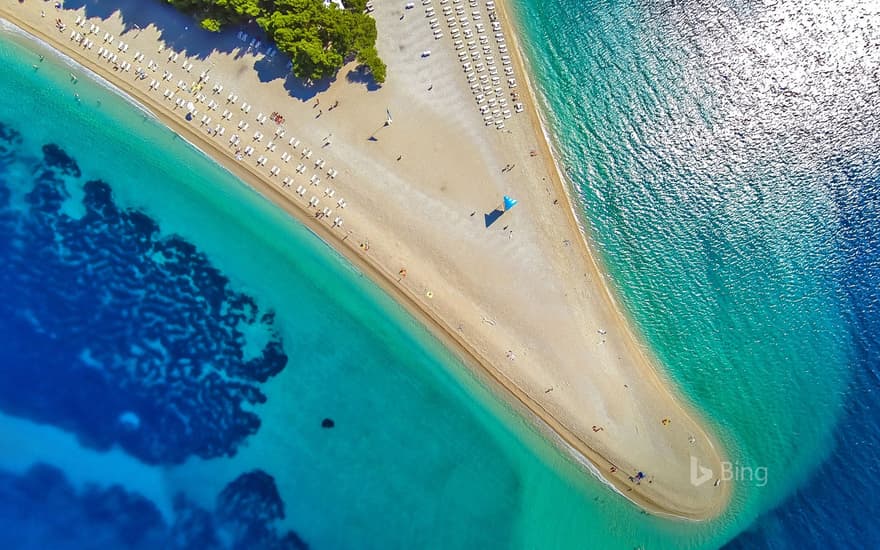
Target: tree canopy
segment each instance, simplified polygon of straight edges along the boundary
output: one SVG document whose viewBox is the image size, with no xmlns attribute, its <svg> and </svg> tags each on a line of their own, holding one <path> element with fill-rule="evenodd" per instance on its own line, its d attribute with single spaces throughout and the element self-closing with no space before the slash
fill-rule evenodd
<svg viewBox="0 0 880 550">
<path fill-rule="evenodd" d="M 364 12 L 367 0 L 343 0 L 344 10 L 331 3 L 327 6 L 320 0 L 164 0 L 177 8 L 196 16 L 202 28 L 216 33 L 225 26 L 239 24 L 254 19 L 281 51 L 289 55 L 293 63 L 292 73 L 297 77 L 315 80 L 335 75 L 347 59 L 353 58 L 368 69 L 377 83 L 385 82 L 386 67 L 380 58 L 375 46 L 377 35 L 375 21 Z"/>
</svg>

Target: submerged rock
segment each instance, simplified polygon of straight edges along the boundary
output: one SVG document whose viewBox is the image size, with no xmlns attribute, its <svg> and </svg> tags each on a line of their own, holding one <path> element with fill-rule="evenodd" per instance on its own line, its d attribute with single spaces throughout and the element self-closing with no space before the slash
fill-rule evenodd
<svg viewBox="0 0 880 550">
<path fill-rule="evenodd" d="M 48 464 L 38 463 L 20 475 L 0 469 L 0 517 L 4 525 L 16 525 L 16 529 L 0 529 L 0 548 L 124 548 L 133 550 L 174 549 L 225 550 L 232 549 L 303 550 L 309 547 L 295 531 L 279 529 L 275 522 L 285 517 L 284 506 L 273 477 L 261 470 L 241 474 L 222 490 L 213 509 L 196 503 L 181 492 L 174 495 L 173 513 L 166 519 L 153 501 L 141 494 L 114 483 L 108 487 L 91 484 L 78 488 L 69 481 L 64 471 Z"/>
<path fill-rule="evenodd" d="M 75 160 L 70 156 L 60 147 L 56 144 L 49 143 L 43 146 L 42 149 L 44 156 L 44 163 L 49 167 L 57 169 L 62 174 L 75 177 L 81 177 L 81 171 Z"/>
<path fill-rule="evenodd" d="M 131 411 L 126 411 L 119 415 L 118 419 L 120 423 L 125 429 L 132 430 L 137 430 L 140 426 L 140 420 L 139 416 L 135 413 Z"/>
<path fill-rule="evenodd" d="M 72 199 L 67 187 L 81 185 L 72 179 L 81 174 L 76 160 L 54 143 L 43 146 L 43 157 L 33 168 L 29 190 L 24 184 L 24 208 L 8 208 L 9 182 L 0 179 L 0 276 L 0 333 L 17 335 L 0 350 L 0 360 L 8 383 L 0 386 L 0 410 L 76 433 L 83 445 L 103 451 L 115 445 L 148 464 L 180 464 L 193 455 L 205 459 L 234 455 L 244 440 L 259 430 L 260 418 L 244 405 L 266 402 L 260 385 L 283 370 L 288 360 L 272 311 L 261 311 L 253 297 L 235 290 L 226 275 L 193 243 L 176 234 L 163 234 L 158 223 L 144 211 L 117 205 L 110 183 L 94 180 L 82 183 L 82 217 L 71 218 L 62 204 Z M 248 326 L 259 325 L 270 335 L 262 350 L 245 360 Z M 0 143 L 14 144 L 20 138 L 13 129 L 0 125 Z"/>
</svg>

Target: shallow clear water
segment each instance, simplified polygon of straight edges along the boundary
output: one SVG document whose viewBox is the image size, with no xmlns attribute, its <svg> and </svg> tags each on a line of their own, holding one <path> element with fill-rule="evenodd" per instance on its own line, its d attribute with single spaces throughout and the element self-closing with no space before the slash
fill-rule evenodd
<svg viewBox="0 0 880 550">
<path fill-rule="evenodd" d="M 58 516 L 32 529 L 4 530 L 5 547 L 89 546 L 97 533 L 105 533 L 108 546 L 156 547 L 158 541 L 186 531 L 189 545 L 210 546 L 213 537 L 231 537 L 249 548 L 296 542 L 289 531 L 313 547 L 386 547 L 430 539 L 442 528 L 445 544 L 455 547 L 492 540 L 506 546 L 513 530 L 485 531 L 483 524 L 511 524 L 522 502 L 523 474 L 507 453 L 523 453 L 523 446 L 471 393 L 481 391 L 474 381 L 454 379 L 445 366 L 456 361 L 386 297 L 312 235 L 161 126 L 83 77 L 74 85 L 67 76 L 70 69 L 5 40 L 0 49 L 4 70 L 2 108 L 2 219 L 0 232 L 3 378 L 0 387 L 3 524 L 23 524 L 33 514 Z M 252 518 L 237 507 L 244 499 L 255 504 Z M 321 428 L 324 418 L 333 420 L 334 428 Z M 117 502 L 118 514 L 103 511 Z"/>
<path fill-rule="evenodd" d="M 649 518 L 580 469 L 474 378 L 418 324 L 318 239 L 138 109 L 34 45 L 5 34 L 0 46 L 2 96 L 17 100 L 0 103 L 0 255 L 3 259 L 0 405 L 0 518 L 0 543 L 13 548 L 101 547 L 212 546 L 293 547 L 302 542 L 314 548 L 485 547 L 501 548 L 578 547 L 590 542 L 606 547 L 675 547 L 717 540 L 717 530 Z"/>
<path fill-rule="evenodd" d="M 3 96 L 18 98 L 1 104 L 0 223 L 3 262 L 0 403 L 0 525 L 4 547 L 88 547 L 97 539 L 102 547 L 211 546 L 241 543 L 253 547 L 305 543 L 315 548 L 472 547 L 580 547 L 588 543 L 609 547 L 676 547 L 720 540 L 718 529 L 659 520 L 643 514 L 574 465 L 476 380 L 411 318 L 320 241 L 142 112 L 81 75 L 75 85 L 68 76 L 72 68 L 5 35 L 0 50 Z M 253 514 L 235 514 L 245 501 Z M 324 418 L 334 420 L 334 428 L 321 428 Z"/>
</svg>

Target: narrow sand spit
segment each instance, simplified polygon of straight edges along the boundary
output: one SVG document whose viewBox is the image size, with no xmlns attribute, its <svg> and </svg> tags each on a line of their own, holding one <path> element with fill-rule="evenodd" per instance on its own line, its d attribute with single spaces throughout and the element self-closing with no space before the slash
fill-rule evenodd
<svg viewBox="0 0 880 550">
<path fill-rule="evenodd" d="M 105 4 L 61 11 L 41 2 L 6 3 L 0 14 L 119 87 L 173 129 L 302 222 L 338 250 L 422 320 L 480 376 L 494 382 L 500 393 L 545 430 L 553 430 L 574 454 L 585 456 L 620 493 L 652 513 L 694 519 L 714 518 L 724 510 L 732 488 L 725 482 L 690 483 L 692 461 L 720 473 L 721 450 L 693 410 L 684 404 L 622 312 L 580 230 L 542 130 L 505 6 L 496 6 L 525 111 L 503 120 L 504 130 L 485 125 L 452 41 L 440 0 L 432 0 L 444 36 L 435 40 L 424 6 L 378 4 L 379 52 L 388 65 L 388 83 L 375 90 L 350 67 L 343 68 L 336 82 L 309 88 L 286 76 L 286 60 L 241 41 L 233 30 L 216 36 L 199 30 L 192 20 L 163 5 L 122 0 L 109 9 Z M 490 27 L 486 2 L 479 2 L 480 20 L 475 20 L 466 0 L 466 18 Z M 284 137 L 274 135 L 280 125 L 257 116 L 283 114 Z M 520 201 L 508 212 L 496 212 L 506 194 Z M 501 67 L 495 32 L 489 28 L 493 55 Z M 197 112 L 187 121 L 188 106 L 174 107 L 181 97 Z M 502 95 L 508 96 L 507 75 L 501 74 Z M 110 50 L 110 61 L 97 54 L 102 47 Z M 107 32 L 115 35 L 112 45 L 102 39 Z M 94 44 L 83 47 L 76 32 Z M 62 32 L 55 27 L 58 17 L 66 26 Z M 144 79 L 136 78 L 139 67 L 147 71 Z M 226 101 L 231 92 L 239 97 L 235 103 Z M 235 133 L 241 142 L 228 142 Z"/>
</svg>

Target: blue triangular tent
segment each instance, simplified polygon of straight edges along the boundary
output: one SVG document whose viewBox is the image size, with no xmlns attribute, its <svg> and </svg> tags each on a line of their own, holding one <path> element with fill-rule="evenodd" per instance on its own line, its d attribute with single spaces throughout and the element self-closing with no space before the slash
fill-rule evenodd
<svg viewBox="0 0 880 550">
<path fill-rule="evenodd" d="M 518 201 L 506 195 L 503 198 L 503 202 L 505 211 L 509 210 L 510 209 L 517 204 Z"/>
</svg>

